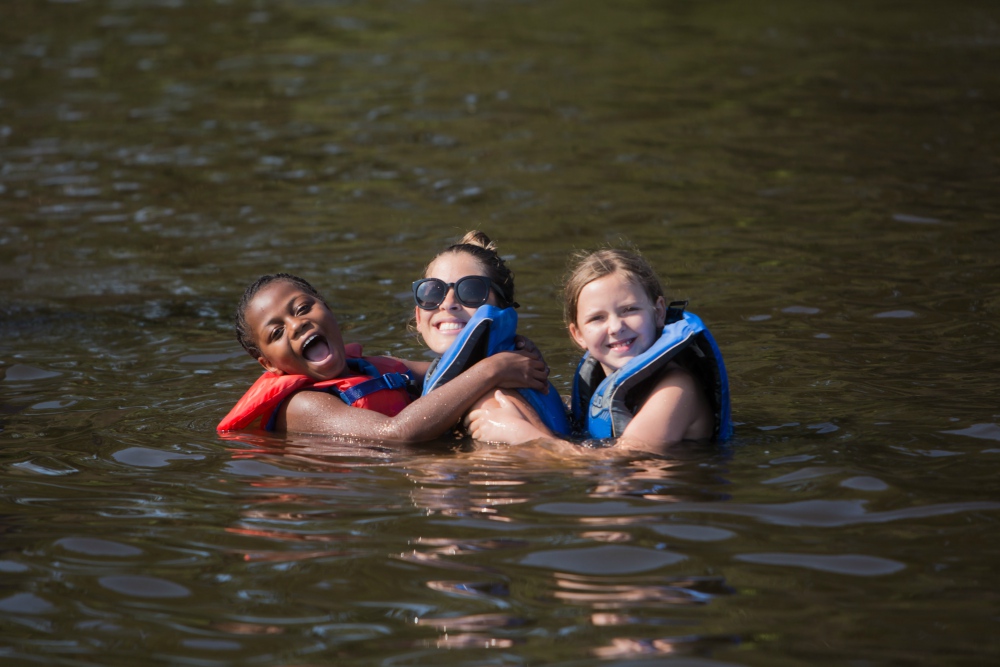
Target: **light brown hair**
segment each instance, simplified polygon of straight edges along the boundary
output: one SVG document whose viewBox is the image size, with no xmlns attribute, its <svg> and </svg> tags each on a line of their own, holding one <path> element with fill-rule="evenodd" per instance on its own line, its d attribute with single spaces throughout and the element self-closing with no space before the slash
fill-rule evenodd
<svg viewBox="0 0 1000 667">
<path fill-rule="evenodd" d="M 653 268 L 641 255 L 638 250 L 608 247 L 591 252 L 583 251 L 573 254 L 570 270 L 564 283 L 564 318 L 566 325 L 576 324 L 576 319 L 580 293 L 587 284 L 611 274 L 620 273 L 628 280 L 641 287 L 653 304 L 660 297 L 664 297 L 663 287 Z"/>
</svg>

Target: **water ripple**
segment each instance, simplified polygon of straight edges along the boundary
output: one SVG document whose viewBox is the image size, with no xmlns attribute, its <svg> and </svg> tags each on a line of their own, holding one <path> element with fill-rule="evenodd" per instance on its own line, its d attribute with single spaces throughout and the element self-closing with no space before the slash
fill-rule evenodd
<svg viewBox="0 0 1000 667">
<path fill-rule="evenodd" d="M 754 554 L 741 554 L 733 557 L 738 561 L 761 564 L 798 567 L 827 572 L 857 576 L 876 576 L 893 574 L 906 568 L 905 564 L 893 560 L 865 555 L 851 554 L 823 555 L 788 553 L 756 553 Z"/>
<path fill-rule="evenodd" d="M 523 565 L 550 569 L 560 572 L 587 574 L 631 574 L 663 568 L 684 561 L 687 557 L 681 554 L 630 546 L 606 545 L 603 546 L 533 552 L 518 561 Z"/>
<path fill-rule="evenodd" d="M 698 503 L 677 502 L 659 506 L 633 506 L 623 502 L 589 503 L 545 503 L 535 507 L 541 513 L 568 516 L 592 517 L 599 516 L 622 516 L 658 513 L 677 515 L 685 513 L 702 513 L 747 516 L 766 523 L 787 526 L 838 527 L 842 526 L 886 523 L 894 521 L 950 515 L 956 513 L 1000 510 L 1000 502 L 988 501 L 946 503 L 879 512 L 869 512 L 865 510 L 866 500 L 810 500 L 784 504 Z"/>
<path fill-rule="evenodd" d="M 177 598 L 190 596 L 191 592 L 184 586 L 156 577 L 141 575 L 113 575 L 99 578 L 99 582 L 101 586 L 118 593 L 133 597 L 148 598 Z"/>
</svg>

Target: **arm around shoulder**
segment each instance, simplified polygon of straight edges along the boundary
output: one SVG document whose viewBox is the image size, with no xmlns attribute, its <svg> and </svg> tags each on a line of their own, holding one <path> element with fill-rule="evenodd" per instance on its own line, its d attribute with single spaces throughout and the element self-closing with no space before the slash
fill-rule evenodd
<svg viewBox="0 0 1000 667">
<path fill-rule="evenodd" d="M 335 396 L 321 392 L 301 391 L 293 395 L 288 401 L 279 420 L 279 427 L 283 418 L 286 430 L 407 444 L 432 440 L 447 432 L 480 397 L 495 386 L 542 388 L 548 385 L 543 363 L 518 353 L 501 353 L 482 361 L 433 392 L 414 401 L 395 416 L 390 417 L 374 411 L 348 406 Z"/>
</svg>

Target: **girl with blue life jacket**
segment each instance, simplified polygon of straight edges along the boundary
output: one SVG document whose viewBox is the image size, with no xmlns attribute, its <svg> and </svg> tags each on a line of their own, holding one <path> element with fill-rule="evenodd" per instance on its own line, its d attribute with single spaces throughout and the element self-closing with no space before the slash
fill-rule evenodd
<svg viewBox="0 0 1000 667">
<path fill-rule="evenodd" d="M 545 389 L 548 371 L 539 355 L 522 352 L 504 352 L 473 365 L 432 395 L 414 399 L 410 390 L 413 384 L 419 387 L 429 364 L 384 357 L 364 357 L 358 344 L 344 344 L 336 318 L 320 295 L 307 281 L 289 274 L 264 275 L 247 288 L 237 309 L 236 333 L 241 344 L 266 370 L 217 427 L 219 431 L 237 430 L 257 424 L 266 429 L 333 435 L 392 443 L 412 443 L 431 440 L 447 432 L 480 397 L 496 387 Z"/>
<path fill-rule="evenodd" d="M 426 376 L 423 389 L 424 396 L 432 395 L 471 365 L 492 355 L 524 346 L 536 353 L 534 345 L 522 336 L 516 336 L 517 318 L 513 275 L 487 234 L 471 230 L 458 242 L 439 253 L 426 268 L 423 278 L 413 283 L 416 329 L 431 351 L 441 356 L 431 366 Z M 505 394 L 506 400 L 515 402 L 531 420 L 555 433 L 568 434 L 570 427 L 565 408 L 554 387 L 549 384 L 543 391 L 527 387 Z M 492 402 L 496 399 L 490 395 L 486 400 Z"/>
<path fill-rule="evenodd" d="M 731 433 L 728 381 L 721 354 L 711 335 L 697 316 L 684 312 L 685 302 L 666 304 L 661 284 L 651 266 L 635 251 L 610 248 L 579 256 L 565 284 L 565 318 L 571 339 L 585 352 L 574 379 L 572 410 L 576 428 L 585 438 L 617 438 L 616 446 L 660 452 L 665 446 L 687 440 L 727 439 Z M 473 438 L 516 444 L 552 435 L 519 415 L 519 410 L 497 393 L 498 406 L 479 409 L 469 416 Z"/>
</svg>

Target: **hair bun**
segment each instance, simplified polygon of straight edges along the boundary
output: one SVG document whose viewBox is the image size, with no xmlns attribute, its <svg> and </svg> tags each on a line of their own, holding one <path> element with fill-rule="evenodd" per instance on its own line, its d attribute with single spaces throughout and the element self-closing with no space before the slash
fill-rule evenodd
<svg viewBox="0 0 1000 667">
<path fill-rule="evenodd" d="M 457 245 L 474 245 L 490 251 L 496 253 L 497 249 L 496 243 L 491 240 L 484 232 L 477 230 L 471 230 L 462 237 Z"/>
</svg>

